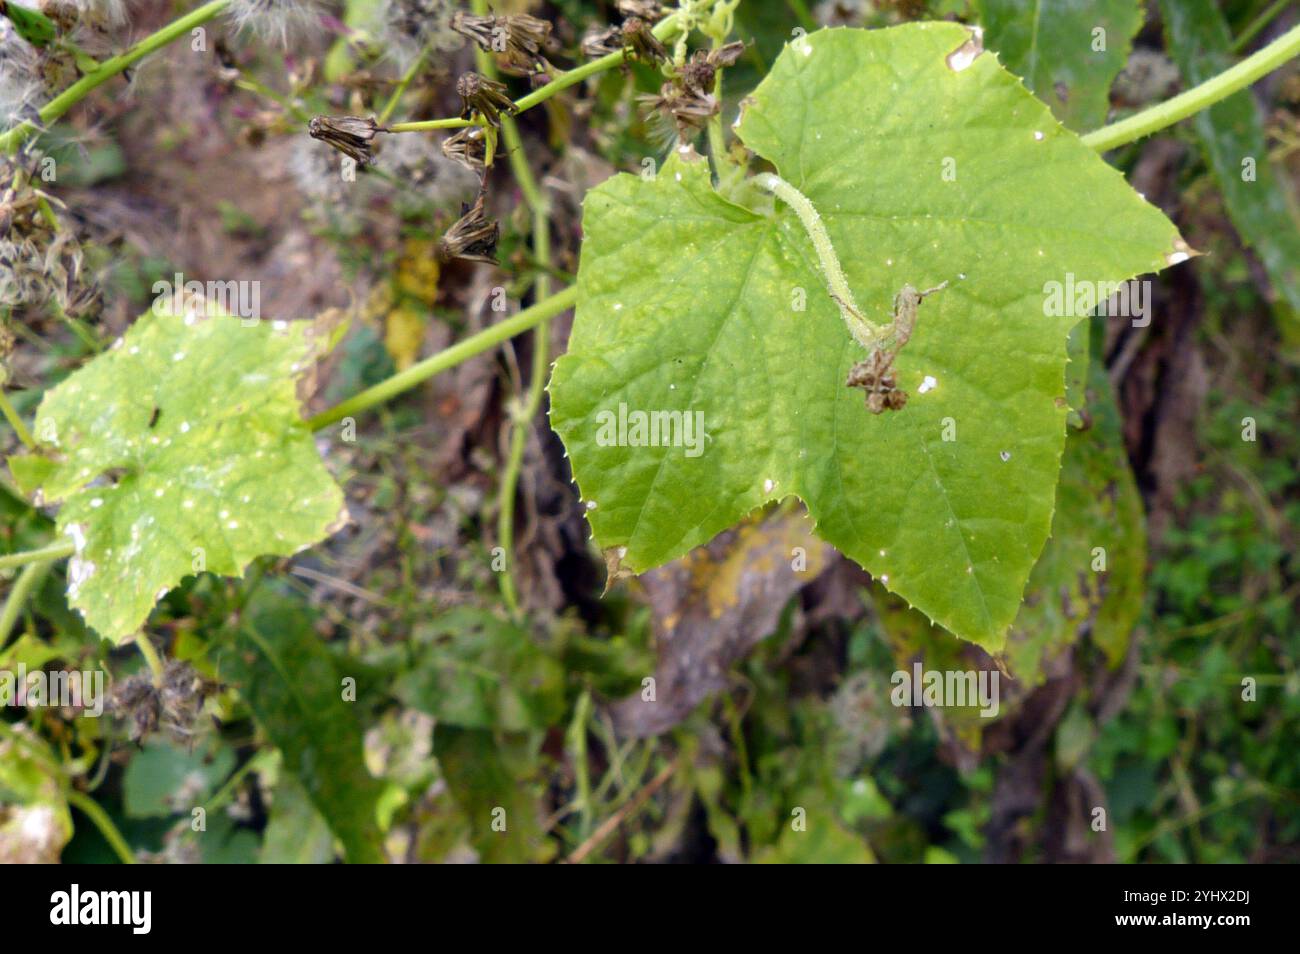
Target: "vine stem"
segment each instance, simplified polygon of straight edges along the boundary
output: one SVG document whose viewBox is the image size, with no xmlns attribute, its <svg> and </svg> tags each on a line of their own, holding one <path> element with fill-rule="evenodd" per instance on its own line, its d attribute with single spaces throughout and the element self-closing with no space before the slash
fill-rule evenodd
<svg viewBox="0 0 1300 954">
<path fill-rule="evenodd" d="M 75 546 L 72 540 L 62 540 L 42 548 L 0 556 L 0 570 L 7 569 L 47 560 L 55 560 L 72 555 L 75 551 Z"/>
<path fill-rule="evenodd" d="M 0 410 L 13 428 L 22 443 L 29 449 L 35 449 L 35 442 L 33 436 L 4 391 L 0 389 Z"/>
<path fill-rule="evenodd" d="M 503 598 L 512 616 L 519 613 L 518 595 L 514 577 L 514 533 L 515 499 L 532 421 L 540 409 L 549 360 L 548 317 L 535 328 L 529 384 L 525 397 L 510 416 L 510 440 L 505 470 L 499 488 L 498 517 L 498 544 L 506 555 L 506 566 L 500 581 Z M 501 129 L 513 175 L 532 214 L 533 251 L 538 271 L 534 286 L 535 301 L 550 297 L 550 279 L 548 273 L 551 266 L 550 242 L 549 203 L 537 182 L 525 152 L 518 126 L 513 117 L 502 114 Z M 492 56 L 482 49 L 475 49 L 479 70 L 495 81 L 500 73 Z M 482 16 L 488 13 L 488 0 L 472 0 L 474 14 Z"/>
<path fill-rule="evenodd" d="M 515 101 L 516 115 L 542 103 L 562 91 L 606 70 L 622 65 L 627 59 L 625 52 L 620 50 L 588 62 L 563 73 L 548 83 Z M 393 133 L 412 132 L 465 127 L 473 124 L 472 120 L 459 118 L 444 118 L 440 119 L 397 123 L 388 127 L 387 131 Z M 654 28 L 653 33 L 660 40 L 668 39 L 681 29 L 675 15 L 670 15 Z"/>
<path fill-rule="evenodd" d="M 123 53 L 102 62 L 96 70 L 86 74 L 43 107 L 38 113 L 40 124 L 47 124 L 60 118 L 73 106 L 106 81 L 123 72 L 143 57 L 169 44 L 191 30 L 213 19 L 227 7 L 232 0 L 210 0 L 210 2 L 171 22 L 132 46 Z M 26 121 L 0 135 L 0 150 L 11 153 L 39 127 L 31 121 Z"/>
<path fill-rule="evenodd" d="M 0 612 L 0 649 L 5 646 L 29 595 L 38 587 L 52 566 L 54 561 L 47 558 L 27 564 L 11 588 Z"/>
<path fill-rule="evenodd" d="M 154 647 L 147 634 L 142 631 L 136 634 L 134 642 L 139 649 L 146 662 L 153 678 L 154 685 L 158 688 L 162 686 L 165 676 L 165 669 L 156 647 Z"/>
<path fill-rule="evenodd" d="M 87 795 L 76 789 L 69 788 L 66 793 L 67 801 L 77 808 L 92 821 L 118 857 L 125 864 L 136 864 L 137 860 L 123 836 L 102 807 Z"/>
<path fill-rule="evenodd" d="M 1300 53 L 1300 26 L 1296 26 L 1260 50 L 1221 73 L 1173 98 L 1120 121 L 1083 136 L 1082 141 L 1100 153 L 1136 140 L 1172 125 L 1222 100 L 1248 86 Z"/>
<path fill-rule="evenodd" d="M 570 286 L 555 294 L 535 303 L 527 309 L 421 361 L 304 422 L 306 428 L 317 430 L 378 405 L 438 374 L 527 330 L 571 307 L 577 302 L 577 286 Z M 0 569 L 5 565 L 0 557 Z"/>
<path fill-rule="evenodd" d="M 821 216 L 808 198 L 787 181 L 772 173 L 761 173 L 753 180 L 762 188 L 771 192 L 794 210 L 812 241 L 828 285 L 828 289 L 853 337 L 868 351 L 875 348 L 885 330 L 867 319 L 858 307 L 845 277 Z"/>
</svg>

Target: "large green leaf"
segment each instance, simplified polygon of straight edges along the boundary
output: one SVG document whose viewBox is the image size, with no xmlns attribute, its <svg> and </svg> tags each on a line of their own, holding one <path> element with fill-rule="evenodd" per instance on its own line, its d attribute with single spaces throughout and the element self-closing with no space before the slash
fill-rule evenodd
<svg viewBox="0 0 1300 954">
<path fill-rule="evenodd" d="M 62 503 L 57 528 L 78 546 L 69 566 L 69 600 L 103 638 L 120 641 L 138 629 L 159 597 L 197 569 L 239 576 L 252 558 L 263 554 L 288 555 L 322 538 L 345 518 L 341 491 L 322 464 L 309 431 L 302 427 L 295 381 L 314 351 L 308 324 L 261 321 L 250 327 L 237 318 L 151 313 L 138 320 L 120 341 L 45 395 L 36 416 L 36 433 L 43 441 L 42 454 L 10 459 L 11 470 L 26 491 L 38 490 L 45 503 Z"/>
<path fill-rule="evenodd" d="M 362 732 L 353 703 L 344 701 L 342 678 L 314 630 L 310 612 L 276 590 L 263 588 L 253 598 L 233 642 L 222 650 L 218 672 L 222 681 L 234 685 L 268 739 L 283 755 L 283 770 L 295 778 L 343 846 L 350 862 L 377 862 L 383 860 L 376 808 L 381 786 L 364 765 Z"/>
<path fill-rule="evenodd" d="M 1191 120 L 1209 165 L 1222 192 L 1229 216 L 1244 240 L 1254 247 L 1278 295 L 1285 301 L 1285 327 L 1290 338 L 1300 341 L 1300 216 L 1288 181 L 1279 176 L 1268 156 L 1268 146 L 1260 113 L 1250 90 L 1243 90 L 1197 113 Z M 1222 12 L 1208 0 L 1165 0 L 1161 3 L 1170 49 L 1188 86 L 1203 83 L 1232 65 L 1231 36 Z"/>
<path fill-rule="evenodd" d="M 996 51 L 1009 70 L 1023 77 L 1028 88 L 1050 105 L 1055 115 L 1068 127 L 1084 132 L 1101 125 L 1107 117 L 1110 85 L 1127 62 L 1133 37 L 1144 22 L 1141 2 L 1131 0 L 979 0 L 980 20 L 985 29 L 985 46 Z"/>
<path fill-rule="evenodd" d="M 989 56 L 949 56 L 967 43 L 966 29 L 931 22 L 878 31 L 824 30 L 788 45 L 743 114 L 738 134 L 812 201 L 822 217 L 861 308 L 883 322 L 900 287 L 951 284 L 922 304 L 917 330 L 896 361 L 899 383 L 913 398 L 901 411 L 872 416 L 844 378 L 863 356 L 829 297 L 809 237 L 788 208 L 749 210 L 716 194 L 704 163 L 675 155 L 652 181 L 621 174 L 593 191 L 586 200 L 578 311 L 568 353 L 557 362 L 551 385 L 553 425 L 565 441 L 595 536 L 606 551 L 636 573 L 682 555 L 767 501 L 793 494 L 804 499 L 821 535 L 949 631 L 998 650 L 1049 530 L 1064 434 L 1066 338 L 1074 317 L 1048 317 L 1043 303 L 1046 282 L 1120 280 L 1163 267 L 1185 248 L 1173 227 Z M 680 447 L 611 445 L 596 416 L 622 405 L 631 410 L 701 412 L 709 438 L 697 457 Z"/>
</svg>

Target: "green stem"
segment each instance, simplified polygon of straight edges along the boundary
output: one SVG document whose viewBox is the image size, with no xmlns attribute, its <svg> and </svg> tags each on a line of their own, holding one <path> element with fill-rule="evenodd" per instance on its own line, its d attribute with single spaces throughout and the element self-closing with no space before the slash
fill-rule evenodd
<svg viewBox="0 0 1300 954">
<path fill-rule="evenodd" d="M 755 177 L 756 184 L 777 196 L 794 210 L 812 241 L 828 285 L 829 293 L 839 308 L 842 317 L 854 338 L 868 351 L 875 348 L 885 330 L 867 319 L 856 304 L 820 214 L 806 197 L 791 184 L 773 173 L 762 173 Z"/>
<path fill-rule="evenodd" d="M 581 82 L 589 77 L 619 66 L 627 61 L 624 51 L 616 51 L 565 72 L 543 86 L 515 101 L 516 113 L 521 113 L 551 98 L 560 92 Z M 394 133 L 466 127 L 472 124 L 471 120 L 456 118 L 446 118 L 433 120 L 398 123 L 388 127 L 388 131 Z M 680 29 L 675 16 L 670 15 L 658 24 L 653 31 L 656 37 L 662 40 L 669 38 Z"/>
<path fill-rule="evenodd" d="M 137 633 L 134 641 L 145 660 L 151 672 L 155 686 L 161 687 L 165 677 L 165 668 L 156 648 L 144 631 Z"/>
<path fill-rule="evenodd" d="M 1300 26 L 1297 26 L 1252 55 L 1207 81 L 1167 101 L 1083 136 L 1082 141 L 1100 153 L 1136 140 L 1172 125 L 1222 100 L 1248 86 L 1300 53 Z"/>
<path fill-rule="evenodd" d="M 266 98 L 279 105 L 301 122 L 309 122 L 312 116 L 288 96 L 279 93 L 257 80 L 242 74 L 233 84 L 238 88 Z"/>
<path fill-rule="evenodd" d="M 401 78 L 377 120 L 378 124 L 382 126 L 391 116 L 403 95 L 424 62 L 427 50 L 422 50 L 405 73 Z"/>
<path fill-rule="evenodd" d="M 540 408 L 549 359 L 547 320 L 543 321 L 535 332 L 528 392 L 523 402 L 511 415 L 511 437 L 506 466 L 499 489 L 498 543 L 506 555 L 506 570 L 501 576 L 502 595 L 510 612 L 517 615 L 519 607 L 513 569 L 515 498 L 531 423 Z M 532 214 L 534 257 L 539 270 L 534 287 L 534 300 L 541 301 L 550 297 L 550 281 L 548 272 L 551 267 L 549 205 L 534 176 L 515 119 L 507 115 L 502 115 L 501 129 L 513 175 Z M 479 70 L 492 79 L 499 78 L 495 60 L 480 48 L 476 53 Z M 487 15 L 487 0 L 473 0 L 472 9 L 476 15 Z"/>
<path fill-rule="evenodd" d="M 0 389 L 0 410 L 13 428 L 23 445 L 29 449 L 34 449 L 36 445 L 33 436 L 4 391 Z"/>
<path fill-rule="evenodd" d="M 93 799 L 76 789 L 69 789 L 66 796 L 69 803 L 77 808 L 93 822 L 123 864 L 136 864 L 137 860 L 125 839 L 104 810 Z"/>
<path fill-rule="evenodd" d="M 443 119 L 397 123 L 387 127 L 387 131 L 391 133 L 414 132 L 431 130 L 461 128 L 473 125 L 471 120 L 459 118 L 447 118 Z"/>
<path fill-rule="evenodd" d="M 74 543 L 70 540 L 62 540 L 42 548 L 0 556 L 0 570 L 12 568 L 40 561 L 55 560 L 72 555 L 74 551 Z"/>
<path fill-rule="evenodd" d="M 383 403 L 430 378 L 523 332 L 573 306 L 577 300 L 577 286 L 570 286 L 509 318 L 423 360 L 304 422 L 306 428 L 317 430 Z"/>
<path fill-rule="evenodd" d="M 1276 0 L 1273 4 L 1256 17 L 1233 42 L 1230 48 L 1231 52 L 1238 53 L 1243 49 L 1284 9 L 1290 4 L 1293 0 Z"/>
<path fill-rule="evenodd" d="M 43 560 L 27 564 L 11 588 L 0 613 L 0 649 L 5 646 L 30 593 L 39 586 L 53 564 L 53 560 Z"/>
<path fill-rule="evenodd" d="M 94 71 L 87 74 L 48 103 L 39 112 L 39 120 L 42 125 L 55 121 L 96 88 L 127 69 L 145 56 L 180 38 L 191 30 L 213 19 L 227 7 L 232 0 L 211 0 L 192 12 L 166 25 L 120 54 L 105 61 Z M 0 149 L 11 153 L 38 128 L 34 122 L 27 121 L 0 135 Z"/>
</svg>

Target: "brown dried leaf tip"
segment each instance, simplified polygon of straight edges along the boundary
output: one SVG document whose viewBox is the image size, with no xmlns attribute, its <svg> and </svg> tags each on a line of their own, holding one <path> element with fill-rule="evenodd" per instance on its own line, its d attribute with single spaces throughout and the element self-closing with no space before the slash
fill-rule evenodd
<svg viewBox="0 0 1300 954">
<path fill-rule="evenodd" d="M 504 58 L 502 65 L 505 69 L 523 74 L 541 71 L 550 68 L 543 52 L 550 44 L 552 27 L 550 22 L 525 14 L 494 16 L 479 16 L 458 12 L 452 20 L 452 29 L 473 41 L 484 51 L 502 54 Z"/>
<path fill-rule="evenodd" d="M 501 114 L 513 115 L 518 109 L 508 95 L 506 85 L 487 78 L 476 72 L 471 71 L 462 74 L 458 79 L 456 89 L 463 102 L 462 117 L 467 118 L 475 112 L 479 113 L 492 125 L 499 125 Z"/>
<path fill-rule="evenodd" d="M 920 305 L 926 297 L 947 287 L 946 281 L 923 292 L 906 283 L 894 299 L 894 318 L 887 327 L 880 346 L 872 350 L 866 359 L 856 364 L 850 369 L 845 386 L 861 388 L 866 392 L 866 407 L 872 413 L 878 415 L 887 410 L 900 411 L 906 404 L 910 395 L 897 387 L 893 363 L 901 349 L 907 344 L 914 330 Z"/>
<path fill-rule="evenodd" d="M 444 262 L 459 258 L 465 260 L 497 264 L 494 256 L 499 236 L 499 226 L 496 221 L 488 219 L 485 214 L 485 192 L 481 190 L 473 205 L 462 204 L 462 218 L 455 222 L 439 242 L 437 248 L 438 258 Z"/>
<path fill-rule="evenodd" d="M 326 143 L 355 161 L 359 165 L 366 165 L 375 162 L 372 144 L 377 134 L 384 130 L 373 117 L 333 117 L 317 116 L 310 121 L 308 131 L 311 137 Z"/>
<path fill-rule="evenodd" d="M 854 365 L 848 375 L 845 386 L 861 388 L 866 392 L 866 406 L 871 413 L 879 414 L 886 410 L 901 410 L 906 404 L 909 396 L 907 392 L 897 388 L 895 376 L 892 366 L 896 351 L 878 349 L 870 353 L 867 359 Z"/>
</svg>

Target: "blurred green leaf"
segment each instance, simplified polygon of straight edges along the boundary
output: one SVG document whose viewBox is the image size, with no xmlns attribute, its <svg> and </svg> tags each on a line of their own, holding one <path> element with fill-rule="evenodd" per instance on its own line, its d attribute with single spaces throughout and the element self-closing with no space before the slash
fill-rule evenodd
<svg viewBox="0 0 1300 954">
<path fill-rule="evenodd" d="M 129 762 L 123 781 L 123 801 L 125 815 L 134 818 L 163 817 L 190 813 L 195 807 L 204 807 L 204 800 L 210 796 L 235 767 L 235 756 L 231 749 L 218 745 L 214 737 L 209 736 L 202 744 L 193 748 L 178 747 L 160 738 L 147 741 Z"/>
<path fill-rule="evenodd" d="M 1243 90 L 1194 115 L 1191 120 L 1208 164 L 1222 192 L 1229 216 L 1244 240 L 1255 249 L 1284 307 L 1275 309 L 1292 344 L 1300 342 L 1300 213 L 1287 181 L 1277 173 L 1269 159 L 1263 124 L 1252 90 Z M 1231 36 L 1222 12 L 1212 0 L 1161 0 L 1169 49 L 1189 86 L 1204 82 L 1234 64 L 1235 58 L 1230 54 Z"/>
<path fill-rule="evenodd" d="M 415 665 L 396 682 L 395 695 L 407 704 L 437 718 L 442 725 L 510 732 L 545 728 L 556 723 L 563 715 L 565 673 L 559 662 L 537 644 L 529 632 L 487 612 L 459 607 L 438 618 L 420 636 L 425 642 L 415 648 Z"/>
<path fill-rule="evenodd" d="M 295 777 L 342 844 L 349 861 L 370 863 L 384 861 L 375 807 L 382 787 L 366 770 L 363 760 L 362 730 L 352 704 L 342 699 L 342 680 L 330 655 L 313 629 L 311 612 L 289 596 L 264 585 L 254 594 L 232 644 L 222 648 L 219 670 L 222 680 L 235 686 L 267 738 L 283 753 L 285 771 Z"/>
<path fill-rule="evenodd" d="M 1134 36 L 1142 25 L 1144 13 L 1139 0 L 1054 0 L 1046 4 L 1040 0 L 979 0 L 980 20 L 985 29 L 984 45 L 997 53 L 1007 69 L 1023 77 L 1027 87 L 1050 106 L 1054 115 L 1066 126 L 1077 131 L 1089 131 L 1104 124 L 1108 111 L 1110 86 L 1127 61 Z"/>
</svg>

